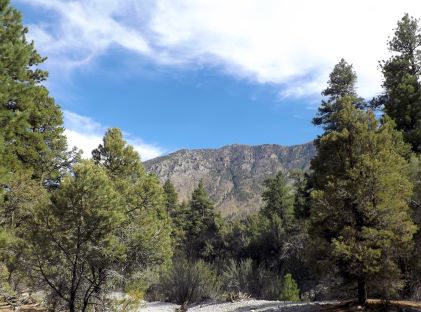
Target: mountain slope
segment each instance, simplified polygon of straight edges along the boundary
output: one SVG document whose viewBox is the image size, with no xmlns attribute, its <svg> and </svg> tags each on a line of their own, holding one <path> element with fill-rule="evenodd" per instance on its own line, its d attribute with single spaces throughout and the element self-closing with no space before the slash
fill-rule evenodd
<svg viewBox="0 0 421 312">
<path fill-rule="evenodd" d="M 233 214 L 247 214 L 258 210 L 261 206 L 261 197 L 262 185 L 265 178 L 275 174 L 280 170 L 285 172 L 294 169 L 307 169 L 311 159 L 315 153 L 315 149 L 312 143 L 287 147 L 272 144 L 255 146 L 239 145 L 230 145 L 216 149 L 181 150 L 168 155 L 149 160 L 144 163 L 147 170 L 156 174 L 163 181 L 170 179 L 179 193 L 180 201 L 187 200 L 201 179 L 203 179 L 206 189 L 217 208 L 225 216 Z"/>
</svg>

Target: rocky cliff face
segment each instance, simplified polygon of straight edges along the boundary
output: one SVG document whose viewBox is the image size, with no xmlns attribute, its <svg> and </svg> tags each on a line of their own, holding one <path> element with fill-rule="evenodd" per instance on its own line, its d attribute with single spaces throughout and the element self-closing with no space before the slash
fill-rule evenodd
<svg viewBox="0 0 421 312">
<path fill-rule="evenodd" d="M 225 216 L 233 214 L 248 214 L 257 211 L 262 205 L 261 195 L 263 181 L 267 177 L 275 174 L 280 170 L 286 172 L 292 169 L 308 169 L 311 158 L 315 155 L 315 149 L 312 143 L 286 147 L 278 145 L 261 145 L 257 146 L 237 145 L 231 145 L 216 149 L 181 150 L 168 155 L 150 160 L 144 163 L 147 170 L 156 174 L 163 182 L 167 179 L 171 180 L 178 192 L 181 201 L 188 200 L 190 195 L 201 179 L 203 179 L 206 189 L 217 208 Z"/>
</svg>

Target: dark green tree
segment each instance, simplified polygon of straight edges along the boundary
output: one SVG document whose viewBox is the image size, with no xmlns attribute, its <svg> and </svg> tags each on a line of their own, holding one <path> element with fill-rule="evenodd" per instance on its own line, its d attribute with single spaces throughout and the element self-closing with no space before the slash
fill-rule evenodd
<svg viewBox="0 0 421 312">
<path fill-rule="evenodd" d="M 165 205 L 167 213 L 172 217 L 174 216 L 177 211 L 179 207 L 178 198 L 178 194 L 174 186 L 170 180 L 171 179 L 167 179 L 163 186 L 163 188 L 165 195 Z"/>
<path fill-rule="evenodd" d="M 321 93 L 325 98 L 318 109 L 317 115 L 313 119 L 313 125 L 322 126 L 324 130 L 332 130 L 335 128 L 334 119 L 331 117 L 340 110 L 340 99 L 346 96 L 351 97 L 353 102 L 356 106 L 363 107 L 363 99 L 359 98 L 356 91 L 357 76 L 351 64 L 349 64 L 342 58 L 339 63 L 335 65 L 334 69 L 330 74 L 327 88 Z"/>
<path fill-rule="evenodd" d="M 388 43 L 389 51 L 394 54 L 387 60 L 379 63 L 384 77 L 383 82 L 384 94 L 374 100 L 374 105 L 383 108 L 385 113 L 395 120 L 397 128 L 403 131 L 405 140 L 411 144 L 413 150 L 418 153 L 421 152 L 421 83 L 420 79 L 421 71 L 421 30 L 418 19 L 412 18 L 406 13 L 398 23 L 393 37 Z"/>
<path fill-rule="evenodd" d="M 141 287 L 146 287 L 143 282 L 135 280 L 136 273 L 147 270 L 156 271 L 170 263 L 172 253 L 171 222 L 165 208 L 165 194 L 156 176 L 147 174 L 136 151 L 123 138 L 121 131 L 115 127 L 107 131 L 103 139 L 103 143 L 92 152 L 94 162 L 105 171 L 112 182 L 114 188 L 122 197 L 124 213 L 126 218 L 120 228 L 119 238 L 127 249 L 126 259 L 124 263 L 116 264 L 116 268 L 126 277 L 129 284 L 137 283 Z"/>
<path fill-rule="evenodd" d="M 189 211 L 187 215 L 188 220 L 185 240 L 186 252 L 187 256 L 192 259 L 200 259 L 211 261 L 217 257 L 217 251 L 220 247 L 220 238 L 221 218 L 218 212 L 216 212 L 213 204 L 205 190 L 204 187 L 203 181 L 200 181 L 196 189 L 193 191 L 191 199 L 189 203 Z"/>
<path fill-rule="evenodd" d="M 67 143 L 63 131 L 62 112 L 42 83 L 47 77 L 47 72 L 40 69 L 40 65 L 44 62 L 45 58 L 41 57 L 35 49 L 33 43 L 26 40 L 27 28 L 22 25 L 22 18 L 20 13 L 10 5 L 9 0 L 0 0 L 0 124 L 2 140 L 5 147 L 3 150 L 2 165 L 7 168 L 7 172 L 11 173 L 23 169 L 31 171 L 33 178 L 47 185 L 58 181 L 71 164 L 74 156 L 71 152 L 67 152 Z"/>
<path fill-rule="evenodd" d="M 336 130 L 325 133 L 319 140 L 317 156 L 313 159 L 311 167 L 317 179 L 312 193 L 311 226 L 310 237 L 312 237 L 313 247 L 317 252 L 313 255 L 330 268 L 331 273 L 335 266 L 342 277 L 357 284 L 359 303 L 365 303 L 369 287 L 382 287 L 383 295 L 388 296 L 399 287 L 400 271 L 398 263 L 402 256 L 408 253 L 416 227 L 411 220 L 408 204 L 412 187 L 408 177 L 408 164 L 403 155 L 408 149 L 403 142 L 401 133 L 395 130 L 393 121 L 385 116 L 380 123 L 372 112 L 359 110 L 353 104 L 351 98 L 343 98 L 342 108 L 335 116 Z"/>
<path fill-rule="evenodd" d="M 261 212 L 265 217 L 271 218 L 275 215 L 279 217 L 284 224 L 286 228 L 290 227 L 292 223 L 294 210 L 293 205 L 293 196 L 291 188 L 288 184 L 286 176 L 280 171 L 276 176 L 267 178 L 264 182 L 265 189 L 262 193 L 262 198 L 264 202 L 264 205 Z"/>
<path fill-rule="evenodd" d="M 114 263 L 125 260 L 127 249 L 118 238 L 119 230 L 124 223 L 124 212 L 120 195 L 114 189 L 111 182 L 104 171 L 90 162 L 84 162 L 75 166 L 73 175 L 67 177 L 62 183 L 59 191 L 54 193 L 51 204 L 38 211 L 30 222 L 33 231 L 28 234 L 28 241 L 33 259 L 34 272 L 50 289 L 52 294 L 71 312 L 80 311 L 87 311 L 89 307 L 97 302 L 112 274 Z"/>
<path fill-rule="evenodd" d="M 294 188 L 294 216 L 297 221 L 304 221 L 308 219 L 310 215 L 311 194 L 312 186 L 311 175 L 308 173 L 301 170 L 296 170 L 291 172 L 291 176 L 294 182 L 293 184 Z"/>
</svg>

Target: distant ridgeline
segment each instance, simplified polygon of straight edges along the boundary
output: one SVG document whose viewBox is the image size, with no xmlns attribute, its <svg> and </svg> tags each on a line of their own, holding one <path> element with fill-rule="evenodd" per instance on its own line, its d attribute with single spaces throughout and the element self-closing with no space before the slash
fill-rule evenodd
<svg viewBox="0 0 421 312">
<path fill-rule="evenodd" d="M 230 145 L 217 149 L 180 150 L 170 154 L 147 161 L 144 164 L 147 170 L 156 174 L 163 182 L 169 178 L 178 192 L 180 201 L 188 200 L 190 195 L 202 178 L 206 189 L 217 208 L 225 216 L 236 214 L 249 214 L 259 210 L 262 205 L 261 193 L 263 188 L 263 181 L 269 176 L 273 176 L 279 171 L 288 172 L 293 169 L 308 169 L 311 160 L 315 154 L 315 148 L 312 142 L 304 144 L 286 147 L 281 145 L 269 144 L 255 146 L 239 145 Z"/>
</svg>

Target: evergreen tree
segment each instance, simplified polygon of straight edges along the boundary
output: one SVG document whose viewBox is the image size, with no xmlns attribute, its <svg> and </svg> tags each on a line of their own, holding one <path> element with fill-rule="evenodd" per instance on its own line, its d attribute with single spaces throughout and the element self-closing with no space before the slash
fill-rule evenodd
<svg viewBox="0 0 421 312">
<path fill-rule="evenodd" d="M 310 209 L 311 195 L 312 183 L 310 174 L 301 170 L 297 170 L 290 173 L 294 181 L 294 191 L 295 189 L 294 198 L 294 216 L 297 221 L 304 221 L 308 219 L 310 215 Z"/>
<path fill-rule="evenodd" d="M 200 181 L 197 188 L 193 191 L 189 206 L 189 211 L 187 215 L 188 221 L 185 242 L 187 257 L 194 259 L 214 260 L 217 256 L 216 250 L 219 248 L 220 243 L 220 235 L 221 219 L 220 214 L 216 212 L 213 204 L 209 198 L 204 188 L 203 181 Z"/>
<path fill-rule="evenodd" d="M 330 74 L 327 88 L 321 93 L 325 98 L 322 102 L 318 110 L 317 116 L 313 118 L 313 125 L 322 126 L 325 131 L 333 130 L 335 127 L 333 116 L 336 113 L 340 110 L 340 99 L 346 96 L 351 97 L 354 104 L 359 107 L 363 107 L 363 99 L 359 98 L 356 92 L 357 75 L 353 69 L 352 65 L 349 64 L 342 58 L 339 63 L 335 65 L 334 69 Z"/>
<path fill-rule="evenodd" d="M 262 198 L 264 202 L 264 205 L 261 211 L 262 214 L 271 219 L 275 214 L 279 217 L 284 224 L 285 227 L 290 227 L 293 219 L 293 197 L 291 189 L 288 184 L 287 180 L 284 174 L 280 170 L 275 177 L 269 177 L 264 181 L 264 185 L 265 189 L 262 193 Z"/>
<path fill-rule="evenodd" d="M 289 273 L 284 276 L 282 286 L 281 294 L 282 300 L 287 301 L 300 301 L 300 297 L 299 294 L 300 292 L 297 284 L 290 273 L 289 275 Z"/>
<path fill-rule="evenodd" d="M 123 139 L 121 131 L 115 127 L 107 131 L 103 139 L 103 143 L 92 152 L 94 162 L 105 171 L 112 182 L 113 186 L 122 197 L 124 212 L 126 218 L 120 229 L 119 239 L 122 240 L 128 251 L 125 262 L 122 267 L 124 275 L 130 279 L 136 276 L 136 272 L 148 269 L 153 271 L 169 263 L 172 255 L 171 224 L 165 209 L 165 194 L 156 176 L 147 174 L 140 160 L 138 153 Z"/>
<path fill-rule="evenodd" d="M 34 219 L 30 222 L 33 229 L 29 239 L 31 254 L 34 258 L 33 265 L 41 281 L 50 287 L 52 294 L 62 302 L 70 312 L 81 311 L 87 311 L 88 307 L 96 302 L 96 298 L 100 297 L 108 280 L 112 275 L 113 264 L 125 260 L 127 249 L 118 238 L 119 229 L 123 225 L 124 217 L 121 198 L 114 189 L 108 177 L 102 169 L 89 162 L 84 162 L 75 166 L 73 175 L 64 179 L 59 190 L 53 194 L 52 204 L 39 211 Z"/>
<path fill-rule="evenodd" d="M 398 23 L 394 33 L 394 37 L 388 42 L 389 51 L 394 53 L 389 59 L 380 63 L 380 65 L 384 78 L 383 82 L 384 94 L 374 100 L 374 105 L 383 108 L 385 113 L 395 120 L 398 129 L 403 131 L 405 140 L 412 145 L 412 149 L 417 153 L 421 152 L 421 83 L 420 79 L 421 71 L 421 30 L 418 19 L 414 19 L 406 13 Z"/>
<path fill-rule="evenodd" d="M 41 83 L 47 79 L 47 72 L 39 68 L 45 59 L 35 50 L 33 42 L 29 43 L 26 39 L 27 28 L 23 26 L 21 14 L 9 4 L 9 0 L 0 0 L 0 125 L 3 144 L 8 147 L 3 149 L 2 166 L 7 167 L 7 172 L 12 173 L 20 169 L 30 170 L 34 178 L 43 183 L 57 182 L 64 173 L 70 166 L 73 160 L 73 154 L 66 151 L 67 147 L 66 139 L 63 133 L 62 113 L 59 107 L 49 95 L 48 91 Z"/>
<path fill-rule="evenodd" d="M 163 186 L 163 188 L 165 195 L 165 205 L 167 213 L 172 217 L 174 216 L 177 211 L 179 206 L 178 199 L 178 195 L 176 191 L 174 186 L 169 179 L 167 179 Z"/>
<path fill-rule="evenodd" d="M 365 303 L 367 296 L 367 285 L 384 286 L 383 290 L 394 291 L 400 276 L 398 262 L 402 256 L 408 253 L 415 228 L 410 216 L 407 202 L 411 194 L 411 184 L 408 178 L 408 163 L 402 155 L 407 149 L 399 132 L 394 129 L 394 123 L 386 116 L 380 123 L 372 112 L 366 112 L 355 108 L 350 98 L 343 98 L 342 108 L 335 116 L 336 130 L 326 133 L 319 140 L 317 156 L 313 160 L 311 166 L 317 181 L 314 187 L 311 214 L 311 236 L 320 261 L 330 266 L 337 263 L 337 268 L 344 278 L 357 283 L 359 303 Z"/>
<path fill-rule="evenodd" d="M 118 179 L 130 182 L 135 182 L 140 178 L 145 175 L 145 171 L 140 159 L 139 154 L 134 150 L 133 146 L 129 145 L 123 138 L 121 130 L 117 128 L 111 128 L 106 131 L 103 139 L 103 143 L 98 146 L 97 148 L 92 151 L 92 158 L 96 164 L 101 164 L 105 169 L 110 177 L 115 180 Z"/>
<path fill-rule="evenodd" d="M 292 189 L 289 185 L 286 176 L 280 171 L 276 176 L 267 178 L 264 182 L 265 188 L 262 193 L 264 204 L 256 219 L 250 224 L 251 228 L 256 227 L 253 231 L 250 246 L 249 248 L 252 250 L 251 257 L 259 263 L 278 273 L 282 276 L 286 271 L 290 271 L 290 267 L 298 267 L 298 263 L 296 257 L 302 248 L 302 244 L 301 229 L 299 228 L 294 216 L 294 198 Z"/>
</svg>

